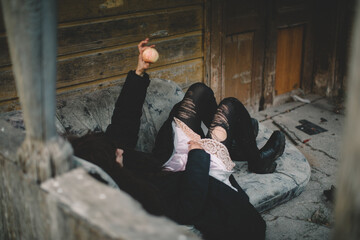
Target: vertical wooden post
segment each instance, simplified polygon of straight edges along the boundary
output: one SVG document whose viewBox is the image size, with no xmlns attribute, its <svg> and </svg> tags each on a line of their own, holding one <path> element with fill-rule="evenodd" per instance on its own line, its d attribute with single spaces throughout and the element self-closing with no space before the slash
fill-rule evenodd
<svg viewBox="0 0 360 240">
<path fill-rule="evenodd" d="M 22 146 L 18 151 L 19 161 L 25 172 L 32 176 L 34 180 L 40 182 L 61 172 L 66 171 L 69 167 L 71 152 L 71 148 L 69 144 L 57 136 L 55 125 L 55 97 L 56 75 L 57 38 L 56 33 L 57 29 L 56 20 L 57 22 L 56 0 L 2 0 L 3 12 L 11 57 L 18 95 L 19 96 L 26 128 L 26 138 Z"/>
<path fill-rule="evenodd" d="M 347 93 L 348 94 L 347 103 L 344 141 L 343 142 L 343 152 L 339 172 L 339 177 L 337 187 L 337 194 L 335 212 L 335 223 L 334 239 L 346 239 L 351 240 L 360 239 L 360 130 L 359 126 L 360 112 L 360 54 L 360 2 L 359 0 L 355 11 L 357 15 L 355 19 L 351 47 L 351 56 L 349 64 L 349 79 Z"/>
<path fill-rule="evenodd" d="M 221 69 L 222 64 L 221 60 L 222 52 L 223 26 L 223 19 L 222 21 L 223 15 L 223 2 L 218 0 L 211 0 L 211 18 L 210 25 L 211 23 L 210 42 L 210 72 L 210 86 L 214 92 L 216 98 L 218 102 L 222 99 L 222 74 Z"/>
</svg>

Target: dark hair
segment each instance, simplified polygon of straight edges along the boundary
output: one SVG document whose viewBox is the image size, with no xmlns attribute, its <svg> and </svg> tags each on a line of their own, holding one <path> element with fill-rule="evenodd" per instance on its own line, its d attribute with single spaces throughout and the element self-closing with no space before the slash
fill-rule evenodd
<svg viewBox="0 0 360 240">
<path fill-rule="evenodd" d="M 73 147 L 74 151 L 74 155 L 90 162 L 97 165 L 106 171 L 112 168 L 115 163 L 115 156 L 116 146 L 113 141 L 106 137 L 105 133 L 99 132 L 101 133 L 89 133 L 81 137 L 71 136 L 67 138 Z"/>
<path fill-rule="evenodd" d="M 150 213 L 156 215 L 163 215 L 163 204 L 159 197 L 160 195 L 159 190 L 152 185 L 132 173 L 132 172 L 116 163 L 115 158 L 115 153 L 117 145 L 103 133 L 89 133 L 82 137 L 70 136 L 66 136 L 74 149 L 74 155 L 97 165 L 110 175 L 119 187 L 121 189 L 129 194 L 141 203 L 144 208 Z"/>
</svg>

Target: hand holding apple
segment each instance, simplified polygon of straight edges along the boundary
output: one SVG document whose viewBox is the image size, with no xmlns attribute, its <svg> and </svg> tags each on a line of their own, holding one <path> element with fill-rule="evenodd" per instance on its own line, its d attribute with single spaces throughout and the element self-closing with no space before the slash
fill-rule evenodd
<svg viewBox="0 0 360 240">
<path fill-rule="evenodd" d="M 151 62 L 152 63 L 153 63 L 157 61 L 159 56 L 158 52 L 154 49 L 155 45 L 147 46 L 146 45 L 149 41 L 149 39 L 147 37 L 146 39 L 142 41 L 138 44 L 139 56 L 138 61 L 138 65 L 135 72 L 137 73 L 135 74 L 142 76 L 146 70 L 147 69 L 149 68 Z"/>
<path fill-rule="evenodd" d="M 155 48 L 146 48 L 143 53 L 142 56 L 143 54 L 143 59 L 145 62 L 154 63 L 158 60 L 159 56 L 159 54 Z"/>
</svg>

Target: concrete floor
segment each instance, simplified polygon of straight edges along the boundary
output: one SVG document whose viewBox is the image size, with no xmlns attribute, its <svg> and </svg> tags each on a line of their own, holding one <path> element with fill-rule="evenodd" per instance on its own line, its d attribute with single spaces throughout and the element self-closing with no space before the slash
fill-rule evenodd
<svg viewBox="0 0 360 240">
<path fill-rule="evenodd" d="M 300 102 L 291 102 L 259 112 L 253 116 L 266 126 L 271 129 L 275 130 L 280 128 L 288 134 L 287 141 L 292 141 L 297 144 L 297 148 L 303 153 L 308 160 L 312 169 L 310 180 L 305 190 L 300 196 L 262 214 L 267 223 L 266 239 L 330 239 L 332 227 L 334 222 L 333 217 L 333 203 L 326 198 L 323 192 L 331 188 L 332 185 L 336 185 L 337 172 L 340 153 L 342 133 L 344 122 L 344 114 L 340 104 L 332 102 L 328 99 L 313 95 L 308 95 L 303 97 L 312 101 L 308 104 Z M 327 130 L 328 131 L 313 135 L 309 135 L 295 128 L 303 118 L 307 120 Z"/>
</svg>

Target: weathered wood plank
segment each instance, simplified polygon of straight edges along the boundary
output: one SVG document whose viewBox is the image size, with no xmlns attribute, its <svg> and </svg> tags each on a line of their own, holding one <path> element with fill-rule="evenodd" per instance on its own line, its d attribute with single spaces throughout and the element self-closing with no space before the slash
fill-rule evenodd
<svg viewBox="0 0 360 240">
<path fill-rule="evenodd" d="M 203 69 L 203 59 L 201 58 L 192 60 L 163 66 L 149 69 L 148 72 L 152 78 L 159 78 L 173 81 L 180 85 L 184 89 L 193 83 L 198 82 L 204 82 Z M 98 80 L 88 83 L 79 84 L 74 86 L 70 86 L 58 89 L 56 94 L 70 94 L 75 91 L 83 93 L 85 91 L 92 91 L 93 89 L 97 89 L 111 86 L 117 84 L 121 84 L 125 80 L 126 74 L 120 74 L 122 75 L 115 76 L 108 78 Z M 12 91 L 14 99 L 0 101 L 0 112 L 7 112 L 15 110 L 20 109 L 20 105 L 16 96 L 16 91 L 14 90 Z"/>
<path fill-rule="evenodd" d="M 16 98 L 12 99 L 3 101 L 0 102 L 0 113 L 13 111 L 15 110 L 19 110 L 21 108 L 20 105 L 18 98 Z"/>
<path fill-rule="evenodd" d="M 98 52 L 95 52 L 88 55 L 81 55 L 70 58 L 60 58 L 58 62 L 57 88 L 69 86 L 75 84 L 92 81 L 126 73 L 136 66 L 138 52 L 136 43 L 119 48 L 109 49 L 103 49 Z M 152 67 L 157 67 L 169 64 L 202 57 L 202 37 L 201 32 L 196 32 L 182 37 L 161 39 L 153 42 L 156 46 L 160 54 L 160 60 Z M 0 101 L 16 97 L 16 93 L 11 68 L 3 68 L 0 72 Z"/>
<path fill-rule="evenodd" d="M 193 240 L 198 239 L 195 235 L 188 232 L 174 223 L 163 217 L 158 217 L 147 214 L 138 203 L 125 193 L 105 186 L 101 183 L 95 180 L 82 169 L 76 169 L 58 178 L 53 179 L 41 185 L 42 189 L 47 193 L 53 197 L 52 201 L 61 206 L 66 207 L 69 211 L 69 215 L 77 215 L 84 226 L 93 226 L 88 228 L 92 229 L 97 235 L 97 239 L 114 239 L 154 239 L 163 240 L 175 238 L 176 239 L 186 239 Z M 81 229 L 85 232 L 80 231 L 80 236 L 76 237 L 76 227 L 70 234 L 65 231 L 59 232 L 56 238 L 61 239 L 72 239 L 76 238 L 85 239 L 95 239 L 85 228 Z M 76 221 L 72 220 L 72 224 L 79 225 Z M 164 229 L 158 227 L 162 225 Z"/>
<path fill-rule="evenodd" d="M 160 9 L 165 9 L 170 8 L 190 5 L 201 4 L 204 0 L 160 0 L 152 1 L 130 0 L 79 0 L 75 1 L 71 0 L 63 0 L 59 2 L 58 10 L 59 12 L 59 22 L 65 22 L 74 21 L 93 18 L 98 18 L 108 16 L 113 16 L 121 14 L 130 13 Z"/>
<path fill-rule="evenodd" d="M 150 12 L 144 15 L 136 16 L 128 15 L 125 17 L 122 16 L 117 19 L 91 23 L 84 23 L 80 25 L 72 25 L 69 27 L 60 27 L 58 30 L 58 54 L 62 55 L 86 51 L 96 49 L 139 41 L 147 37 L 155 38 L 172 36 L 202 29 L 202 20 L 203 22 L 202 9 L 200 6 L 191 6 L 193 7 L 180 8 L 169 10 L 163 10 L 155 12 Z M 6 37 L 5 35 L 0 38 L 0 66 L 6 66 L 11 64 Z"/>
<path fill-rule="evenodd" d="M 112 49 L 108 52 L 103 51 L 89 55 L 81 56 L 64 60 L 60 60 L 58 64 L 58 79 L 57 86 L 62 87 L 78 83 L 96 80 L 96 79 L 105 78 L 125 73 L 132 69 L 136 66 L 138 53 L 136 43 L 125 47 Z M 185 36 L 167 39 L 163 39 L 153 42 L 156 46 L 160 54 L 160 57 L 157 63 L 152 66 L 156 67 L 161 66 L 166 64 L 179 62 L 196 58 L 202 57 L 202 37 L 200 32 L 196 32 Z"/>
<path fill-rule="evenodd" d="M 165 10 L 156 12 L 152 12 L 145 15 L 132 17 L 131 15 L 126 18 L 116 19 L 112 21 L 103 22 L 63 28 L 58 29 L 59 51 L 60 55 L 105 47 L 139 41 L 147 37 L 165 37 L 203 29 L 202 28 L 202 8 L 198 6 L 194 7 L 181 9 L 176 9 L 172 11 Z"/>
<path fill-rule="evenodd" d="M 158 78 L 175 81 L 180 87 L 185 88 L 193 83 L 198 82 L 204 82 L 203 65 L 203 58 L 193 60 L 174 64 L 170 66 L 166 66 L 159 68 L 152 69 L 148 71 L 151 77 Z"/>
<path fill-rule="evenodd" d="M 173 81 L 180 85 L 183 88 L 185 88 L 192 83 L 197 82 L 203 82 L 203 60 L 204 59 L 200 58 L 192 60 L 168 65 L 154 68 L 152 67 L 147 71 L 151 78 L 159 78 Z M 97 90 L 98 89 L 110 87 L 116 85 L 123 84 L 127 75 L 127 73 L 119 75 L 104 79 L 97 80 L 92 82 L 61 88 L 57 90 L 57 94 L 73 94 L 73 92 L 78 92 L 81 94 L 84 92 Z"/>
<path fill-rule="evenodd" d="M 159 78 L 173 81 L 180 85 L 183 88 L 185 88 L 192 83 L 197 82 L 202 82 L 203 76 L 203 59 L 201 58 L 192 60 L 154 68 L 152 67 L 147 71 L 151 78 Z M 83 83 L 78 85 L 70 86 L 58 89 L 56 94 L 60 95 L 73 94 L 77 92 L 80 94 L 90 91 L 95 91 L 99 89 L 110 87 L 116 85 L 121 85 L 124 83 L 127 73 L 120 75 L 87 83 Z"/>
</svg>

